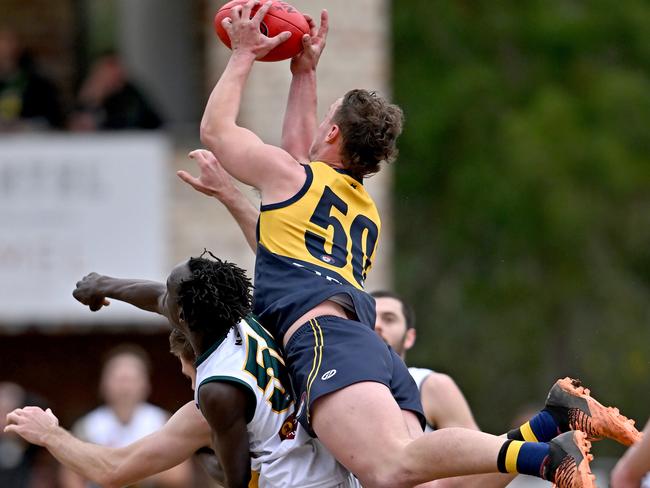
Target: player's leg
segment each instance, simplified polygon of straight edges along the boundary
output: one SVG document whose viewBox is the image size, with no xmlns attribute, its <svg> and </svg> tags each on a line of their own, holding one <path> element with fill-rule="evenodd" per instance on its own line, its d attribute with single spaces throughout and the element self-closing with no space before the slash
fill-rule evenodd
<svg viewBox="0 0 650 488">
<path fill-rule="evenodd" d="M 359 477 L 363 486 L 411 486 L 426 481 L 449 476 L 492 472 L 497 470 L 497 457 L 505 440 L 483 433 L 461 429 L 446 429 L 412 439 L 401 411 L 386 386 L 376 382 L 361 382 L 349 386 L 317 399 L 312 406 L 311 422 L 320 439 L 339 461 Z"/>
<path fill-rule="evenodd" d="M 581 432 L 567 432 L 550 443 L 527 443 L 512 441 L 468 429 L 450 428 L 425 434 L 414 440 L 410 439 L 401 414 L 386 386 L 373 382 L 354 384 L 316 400 L 312 407 L 312 421 L 314 429 L 325 446 L 368 487 L 392 487 L 411 486 L 430 480 L 454 476 L 504 471 L 543 476 L 563 488 L 596 487 L 589 469 L 588 443 Z M 485 486 L 479 478 L 459 480 L 457 486 Z"/>
<path fill-rule="evenodd" d="M 403 415 L 389 388 L 392 375 L 393 360 L 386 345 L 367 326 L 333 317 L 320 317 L 298 330 L 287 344 L 286 353 L 290 371 L 301 399 L 299 418 L 308 429 L 313 425 L 322 441 L 339 460 L 357 475 L 365 486 L 410 486 L 437 478 L 469 474 L 495 472 L 499 469 L 537 475 L 553 475 L 557 466 L 564 458 L 573 456 L 573 472 L 584 478 L 585 482 L 574 486 L 588 486 L 588 462 L 582 462 L 586 455 L 582 438 L 565 440 L 570 453 L 562 451 L 564 446 L 504 440 L 484 433 L 462 429 L 447 429 L 422 436 L 413 441 Z M 542 462 L 552 454 L 551 447 L 557 452 L 555 464 L 542 470 Z"/>
</svg>

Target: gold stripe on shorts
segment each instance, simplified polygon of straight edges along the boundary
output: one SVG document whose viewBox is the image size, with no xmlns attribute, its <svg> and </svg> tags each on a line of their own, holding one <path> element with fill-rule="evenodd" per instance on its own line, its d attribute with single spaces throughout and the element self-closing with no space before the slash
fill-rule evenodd
<svg viewBox="0 0 650 488">
<path fill-rule="evenodd" d="M 314 354 L 312 368 L 308 377 L 306 392 L 307 392 L 306 404 L 305 408 L 307 408 L 307 417 L 309 418 L 310 413 L 309 404 L 311 387 L 319 372 L 322 362 L 322 351 L 324 342 L 322 330 L 317 320 L 313 319 L 309 321 L 314 337 Z"/>
</svg>

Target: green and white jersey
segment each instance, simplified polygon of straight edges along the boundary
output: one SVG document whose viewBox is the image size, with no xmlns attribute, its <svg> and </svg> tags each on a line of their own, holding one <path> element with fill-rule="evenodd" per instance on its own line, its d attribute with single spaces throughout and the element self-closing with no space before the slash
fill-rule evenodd
<svg viewBox="0 0 650 488">
<path fill-rule="evenodd" d="M 259 487 L 296 487 L 305 488 L 350 486 L 350 475 L 318 441 L 310 437 L 298 424 L 294 414 L 295 406 L 289 390 L 289 380 L 283 359 L 273 338 L 255 319 L 249 316 L 230 331 L 223 341 L 216 343 L 196 360 L 197 371 L 195 397 L 196 404 L 200 408 L 199 393 L 202 386 L 213 381 L 221 381 L 239 384 L 252 392 L 256 402 L 254 414 L 247 426 L 251 459 L 251 469 L 259 473 Z"/>
</svg>

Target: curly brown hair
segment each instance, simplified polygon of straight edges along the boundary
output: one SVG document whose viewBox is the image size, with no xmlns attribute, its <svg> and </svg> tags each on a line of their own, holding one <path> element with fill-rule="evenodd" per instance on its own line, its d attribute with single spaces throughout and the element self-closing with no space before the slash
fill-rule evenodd
<svg viewBox="0 0 650 488">
<path fill-rule="evenodd" d="M 354 176 L 359 179 L 378 172 L 382 162 L 390 163 L 396 159 L 398 152 L 396 145 L 397 139 L 401 133 L 404 117 L 401 108 L 393 104 L 371 91 L 360 89 L 355 89 L 346 93 L 340 106 L 332 119 L 338 126 L 342 136 L 342 156 L 347 162 L 347 170 Z"/>
<path fill-rule="evenodd" d="M 196 355 L 188 338 L 184 332 L 176 328 L 173 328 L 169 336 L 170 352 L 176 356 L 190 362 L 194 362 L 196 358 Z"/>
</svg>

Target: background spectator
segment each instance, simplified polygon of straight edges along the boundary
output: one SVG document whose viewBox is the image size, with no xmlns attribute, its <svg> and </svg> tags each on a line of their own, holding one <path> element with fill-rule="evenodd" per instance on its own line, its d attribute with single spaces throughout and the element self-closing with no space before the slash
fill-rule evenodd
<svg viewBox="0 0 650 488">
<path fill-rule="evenodd" d="M 55 85 L 36 70 L 32 57 L 21 45 L 15 31 L 0 28 L 0 131 L 9 131 L 40 128 L 61 128 L 63 118 Z"/>
<path fill-rule="evenodd" d="M 99 57 L 94 63 L 87 78 L 83 83 L 78 96 L 77 107 L 70 119 L 69 125 L 70 129 L 78 131 L 137 129 L 157 129 L 163 124 L 160 117 L 142 92 L 134 83 L 130 81 L 125 66 L 117 53 L 110 52 Z"/>
</svg>

